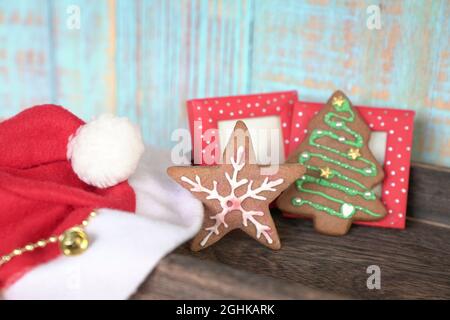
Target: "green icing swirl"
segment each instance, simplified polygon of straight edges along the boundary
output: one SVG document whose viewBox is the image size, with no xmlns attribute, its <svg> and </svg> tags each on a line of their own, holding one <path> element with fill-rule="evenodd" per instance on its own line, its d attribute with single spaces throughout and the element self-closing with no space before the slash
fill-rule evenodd
<svg viewBox="0 0 450 320">
<path fill-rule="evenodd" d="M 350 183 L 361 189 L 363 191 L 324 179 L 306 175 L 296 181 L 297 191 L 318 195 L 331 201 L 340 204 L 340 212 L 326 206 L 304 199 L 294 197 L 291 201 L 294 206 L 300 206 L 306 204 L 316 209 L 337 217 L 345 219 L 349 219 L 358 211 L 376 217 L 380 217 L 381 215 L 361 206 L 355 206 L 346 202 L 319 191 L 310 190 L 303 187 L 304 183 L 313 183 L 325 187 L 341 191 L 350 196 L 360 196 L 369 201 L 377 200 L 375 194 L 364 185 L 358 181 L 347 176 L 339 171 L 332 169 L 330 178 L 335 177 Z M 346 115 L 338 114 L 334 112 L 327 113 L 324 118 L 324 122 L 330 127 L 338 131 L 342 131 L 353 137 L 353 139 L 348 139 L 331 131 L 316 129 L 310 134 L 309 141 L 309 145 L 335 154 L 343 158 L 352 160 L 351 156 L 345 153 L 325 145 L 320 144 L 316 141 L 323 137 L 327 137 L 354 148 L 361 148 L 365 145 L 362 136 L 358 133 L 347 127 L 346 123 L 353 122 L 356 117 L 346 98 L 341 105 L 333 103 L 333 107 L 337 112 L 346 113 Z M 367 159 L 360 156 L 354 161 L 360 161 L 368 165 L 363 168 L 359 168 L 332 158 L 320 153 L 316 153 L 305 151 L 299 157 L 298 162 L 306 166 L 310 170 L 319 172 L 321 168 L 306 164 L 313 157 L 315 157 L 366 177 L 373 177 L 377 175 L 377 168 L 375 164 Z"/>
</svg>

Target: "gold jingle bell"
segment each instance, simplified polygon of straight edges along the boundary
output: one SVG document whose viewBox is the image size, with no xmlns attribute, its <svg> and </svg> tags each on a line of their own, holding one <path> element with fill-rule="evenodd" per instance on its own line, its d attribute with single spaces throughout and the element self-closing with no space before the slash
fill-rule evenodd
<svg viewBox="0 0 450 320">
<path fill-rule="evenodd" d="M 73 256 L 78 255 L 86 251 L 89 245 L 89 239 L 86 233 L 81 227 L 75 227 L 68 230 L 63 233 L 60 239 L 60 248 L 62 252 L 65 256 Z"/>
</svg>

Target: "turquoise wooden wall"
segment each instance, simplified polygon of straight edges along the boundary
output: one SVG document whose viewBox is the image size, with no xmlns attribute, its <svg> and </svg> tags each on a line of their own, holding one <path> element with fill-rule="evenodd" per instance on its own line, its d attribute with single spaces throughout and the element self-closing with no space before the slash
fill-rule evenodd
<svg viewBox="0 0 450 320">
<path fill-rule="evenodd" d="M 0 0 L 0 117 L 7 117 L 28 106 L 50 102 L 64 105 L 80 116 L 88 119 L 102 112 L 110 111 L 129 116 L 142 125 L 147 142 L 165 146 L 171 145 L 169 138 L 173 129 L 187 126 L 184 103 L 187 98 L 292 89 L 298 89 L 302 100 L 323 101 L 337 88 L 345 90 L 356 104 L 415 109 L 417 115 L 413 160 L 441 165 L 450 166 L 450 0 L 363 1 L 318 0 L 314 1 L 286 0 L 192 0 Z M 371 4 L 379 4 L 381 11 L 381 30 L 368 30 L 366 7 Z M 71 4 L 80 8 L 80 29 L 67 28 L 68 9 Z"/>
</svg>

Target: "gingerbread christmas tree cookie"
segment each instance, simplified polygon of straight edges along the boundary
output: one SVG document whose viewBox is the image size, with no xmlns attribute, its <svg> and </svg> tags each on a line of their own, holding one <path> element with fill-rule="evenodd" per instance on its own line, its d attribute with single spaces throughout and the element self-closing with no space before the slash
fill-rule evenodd
<svg viewBox="0 0 450 320">
<path fill-rule="evenodd" d="M 368 146 L 371 131 L 352 106 L 348 98 L 341 92 L 337 91 L 332 96 L 324 107 L 310 123 L 308 129 L 309 134 L 287 161 L 303 164 L 307 169 L 307 173 L 286 190 L 277 200 L 277 205 L 282 211 L 292 214 L 313 218 L 315 229 L 322 233 L 332 235 L 341 235 L 346 234 L 354 220 L 368 221 L 381 219 L 387 214 L 384 206 L 374 193 L 373 188 L 383 180 L 384 174 L 382 169 L 372 154 Z"/>
<path fill-rule="evenodd" d="M 284 190 L 305 172 L 305 166 L 298 164 L 284 164 L 271 167 L 261 166 L 256 163 L 254 151 L 248 129 L 242 121 L 238 121 L 223 154 L 221 164 L 216 166 L 196 166 L 188 167 L 178 166 L 169 168 L 168 173 L 172 178 L 189 191 L 204 204 L 205 216 L 201 229 L 192 242 L 191 250 L 198 251 L 215 243 L 232 230 L 240 229 L 264 245 L 272 249 L 280 249 L 280 240 L 268 207 L 271 202 Z"/>
</svg>

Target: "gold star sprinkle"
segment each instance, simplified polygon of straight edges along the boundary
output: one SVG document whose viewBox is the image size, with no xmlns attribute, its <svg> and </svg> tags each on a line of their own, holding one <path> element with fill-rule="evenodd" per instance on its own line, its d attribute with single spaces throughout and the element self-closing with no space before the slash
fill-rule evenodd
<svg viewBox="0 0 450 320">
<path fill-rule="evenodd" d="M 345 101 L 345 100 L 342 96 L 338 95 L 340 96 L 333 97 L 332 103 L 333 105 L 337 105 L 339 107 L 343 106 L 342 105 Z"/>
<path fill-rule="evenodd" d="M 332 170 L 331 172 L 330 168 L 326 167 L 324 168 L 319 168 L 320 170 L 320 177 L 324 177 L 326 179 L 330 178 L 332 174 Z"/>
<path fill-rule="evenodd" d="M 350 148 L 347 154 L 348 154 L 348 155 L 352 160 L 356 160 L 357 158 L 361 156 L 359 149 L 355 148 L 357 149 Z"/>
</svg>

